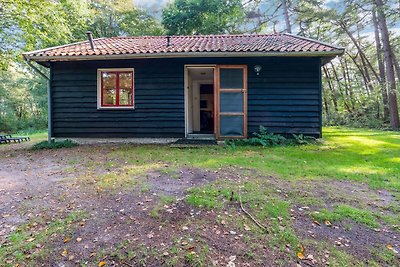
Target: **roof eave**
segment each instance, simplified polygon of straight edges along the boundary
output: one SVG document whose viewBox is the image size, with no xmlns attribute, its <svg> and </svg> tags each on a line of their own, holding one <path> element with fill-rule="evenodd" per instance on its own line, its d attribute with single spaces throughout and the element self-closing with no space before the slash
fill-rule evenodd
<svg viewBox="0 0 400 267">
<path fill-rule="evenodd" d="M 303 52 L 210 52 L 206 53 L 202 52 L 191 52 L 179 53 L 181 52 L 172 53 L 168 52 L 164 53 L 154 53 L 132 54 L 101 55 L 73 56 L 32 56 L 27 53 L 23 55 L 30 60 L 38 62 L 74 61 L 99 60 L 135 59 L 154 58 L 173 58 L 196 57 L 333 57 L 342 55 L 344 53 L 344 49 L 339 49 L 331 51 Z"/>
</svg>

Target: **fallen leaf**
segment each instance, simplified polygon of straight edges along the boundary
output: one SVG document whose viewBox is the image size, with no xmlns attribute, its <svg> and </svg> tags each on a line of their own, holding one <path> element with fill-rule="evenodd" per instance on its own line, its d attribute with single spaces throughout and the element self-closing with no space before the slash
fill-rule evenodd
<svg viewBox="0 0 400 267">
<path fill-rule="evenodd" d="M 151 231 L 148 235 L 147 233 L 147 237 L 150 239 L 154 237 L 154 235 Z"/>
<path fill-rule="evenodd" d="M 313 261 L 314 261 L 314 259 L 313 254 L 312 256 L 311 254 L 307 256 L 307 259 Z"/>
<path fill-rule="evenodd" d="M 396 254 L 398 254 L 398 251 L 394 249 L 392 245 L 388 244 L 386 247 L 390 250 L 394 252 Z"/>
<path fill-rule="evenodd" d="M 35 240 L 35 238 L 29 238 L 29 239 L 25 241 L 30 242 L 31 242 Z"/>
<path fill-rule="evenodd" d="M 99 261 L 98 267 L 102 267 L 106 265 L 107 263 L 105 261 L 101 261 L 100 263 Z"/>
<path fill-rule="evenodd" d="M 164 252 L 163 255 L 164 256 L 168 256 L 170 254 L 168 252 Z"/>
<path fill-rule="evenodd" d="M 229 261 L 235 261 L 236 259 L 236 255 L 233 255 L 229 257 Z"/>
<path fill-rule="evenodd" d="M 68 252 L 69 251 L 65 250 L 60 254 L 64 257 L 66 257 L 68 253 Z"/>
<path fill-rule="evenodd" d="M 325 220 L 324 222 L 326 226 L 332 226 L 331 222 L 329 220 Z"/>
<path fill-rule="evenodd" d="M 313 223 L 319 226 L 320 226 L 320 224 L 317 220 L 313 220 Z"/>
<path fill-rule="evenodd" d="M 66 237 L 64 240 L 64 243 L 68 243 L 71 239 L 70 237 Z"/>
<path fill-rule="evenodd" d="M 297 255 L 298 258 L 302 260 L 305 258 L 303 253 L 302 252 L 298 252 Z"/>
<path fill-rule="evenodd" d="M 252 229 L 246 224 L 244 224 L 244 228 L 246 231 L 250 231 Z"/>
</svg>

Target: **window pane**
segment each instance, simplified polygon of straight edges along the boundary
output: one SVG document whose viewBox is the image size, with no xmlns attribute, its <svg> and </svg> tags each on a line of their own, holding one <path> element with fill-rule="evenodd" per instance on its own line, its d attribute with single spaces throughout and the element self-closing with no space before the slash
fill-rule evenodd
<svg viewBox="0 0 400 267">
<path fill-rule="evenodd" d="M 221 136 L 243 136 L 244 134 L 243 132 L 244 120 L 243 116 L 225 116 L 221 115 L 220 118 L 220 132 Z"/>
<path fill-rule="evenodd" d="M 244 112 L 243 97 L 244 97 L 242 92 L 221 92 L 220 95 L 220 111 L 223 112 Z"/>
<path fill-rule="evenodd" d="M 116 74 L 114 73 L 102 72 L 102 88 L 103 92 L 102 93 L 103 97 L 102 101 L 103 101 L 102 105 L 116 105 Z"/>
<path fill-rule="evenodd" d="M 123 73 L 119 73 L 119 86 L 120 90 L 119 91 L 119 99 L 120 105 L 132 105 L 132 95 L 133 91 L 132 84 L 132 72 L 121 72 Z"/>
<path fill-rule="evenodd" d="M 241 68 L 221 68 L 220 71 L 220 88 L 225 89 L 240 89 L 244 87 L 243 73 L 243 69 Z"/>
</svg>

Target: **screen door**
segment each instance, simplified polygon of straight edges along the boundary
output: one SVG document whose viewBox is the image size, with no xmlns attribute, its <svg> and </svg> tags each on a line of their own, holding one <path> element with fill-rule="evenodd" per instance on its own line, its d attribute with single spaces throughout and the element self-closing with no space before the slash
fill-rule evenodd
<svg viewBox="0 0 400 267">
<path fill-rule="evenodd" d="M 217 138 L 247 138 L 247 67 L 244 65 L 222 65 L 217 67 L 216 72 L 217 95 L 217 108 L 218 112 L 217 121 Z"/>
</svg>

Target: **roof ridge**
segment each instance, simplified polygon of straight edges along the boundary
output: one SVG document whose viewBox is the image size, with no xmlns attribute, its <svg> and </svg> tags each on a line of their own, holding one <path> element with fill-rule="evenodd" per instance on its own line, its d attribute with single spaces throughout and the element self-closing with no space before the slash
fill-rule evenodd
<svg viewBox="0 0 400 267">
<path fill-rule="evenodd" d="M 190 38 L 209 37 L 229 37 L 227 38 L 239 37 L 243 36 L 244 37 L 251 36 L 249 37 L 260 36 L 260 37 L 267 36 L 272 36 L 277 35 L 275 36 L 283 35 L 280 33 L 273 33 L 269 34 L 218 34 L 198 35 L 153 35 L 133 36 L 121 36 L 105 37 L 105 39 L 128 39 L 133 38 L 131 39 L 148 38 L 164 38 L 168 37 L 175 38 Z"/>
<path fill-rule="evenodd" d="M 235 54 L 236 53 L 248 54 L 255 51 L 266 55 L 280 53 L 287 53 L 293 55 L 323 56 L 338 55 L 343 54 L 343 49 L 338 47 L 305 37 L 281 33 L 273 33 L 269 34 L 229 34 L 207 35 L 183 35 L 169 36 L 171 39 L 169 44 L 167 41 L 169 37 L 165 35 L 157 36 L 121 36 L 97 38 L 93 40 L 96 45 L 94 50 L 91 49 L 87 40 L 70 44 L 23 53 L 24 59 L 47 59 L 56 61 L 63 58 L 79 59 L 85 57 L 92 58 L 104 56 L 125 55 L 149 57 L 156 55 L 160 57 L 164 55 L 171 56 L 179 54 L 198 53 L 198 54 L 205 53 L 210 54 L 220 52 Z"/>
<path fill-rule="evenodd" d="M 315 43 L 320 44 L 331 47 L 332 48 L 340 50 L 344 50 L 345 49 L 344 47 L 336 46 L 332 44 L 327 43 L 322 41 L 310 38 L 302 36 L 289 33 L 282 33 L 285 35 L 300 39 L 301 39 Z"/>
</svg>

